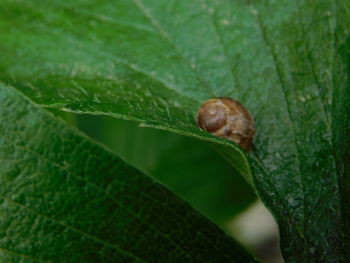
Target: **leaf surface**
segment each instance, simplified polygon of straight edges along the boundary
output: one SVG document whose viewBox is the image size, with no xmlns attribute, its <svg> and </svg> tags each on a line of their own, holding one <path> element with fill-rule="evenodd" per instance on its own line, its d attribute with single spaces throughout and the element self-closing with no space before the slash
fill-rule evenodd
<svg viewBox="0 0 350 263">
<path fill-rule="evenodd" d="M 55 118 L 50 114 L 39 108 L 14 89 L 0 85 L 0 163 L 0 215 L 0 259 L 5 262 L 256 262 L 246 252 L 212 223 L 191 208 L 165 187 L 131 166 Z"/>
<path fill-rule="evenodd" d="M 4 56 L 0 64 L 0 76 L 1 80 L 20 89 L 37 103 L 49 107 L 78 112 L 97 114 L 105 114 L 120 118 L 139 121 L 146 126 L 153 126 L 225 145 L 235 168 L 249 179 L 250 173 L 248 164 L 242 152 L 233 144 L 200 131 L 195 125 L 195 112 L 203 100 L 214 95 L 232 95 L 232 90 L 223 93 L 210 86 L 199 71 L 195 55 L 192 60 L 184 52 L 175 41 L 174 36 L 170 36 L 166 28 L 159 27 L 161 22 L 138 0 L 124 0 L 113 3 L 106 1 L 39 1 L 2 1 L 0 27 L 2 32 L 0 48 Z M 159 7 L 164 20 L 168 14 L 161 12 L 163 7 L 171 13 L 178 13 L 171 6 L 187 11 L 179 17 L 181 24 L 176 24 L 178 34 L 186 34 L 180 30 L 185 22 L 192 17 L 200 17 L 194 20 L 194 26 L 207 18 L 207 14 L 197 7 L 193 1 L 183 2 L 177 7 L 176 2 L 165 7 L 169 2 L 149 2 L 150 6 Z M 217 72 L 224 76 L 220 71 L 220 62 L 210 66 L 210 57 L 202 51 L 201 63 L 207 64 L 208 70 L 218 66 Z M 219 51 L 215 51 L 211 56 L 225 59 Z M 181 16 L 186 20 L 181 22 Z M 226 86 L 232 84 L 226 81 Z M 216 87 L 222 86 L 217 82 Z"/>
</svg>

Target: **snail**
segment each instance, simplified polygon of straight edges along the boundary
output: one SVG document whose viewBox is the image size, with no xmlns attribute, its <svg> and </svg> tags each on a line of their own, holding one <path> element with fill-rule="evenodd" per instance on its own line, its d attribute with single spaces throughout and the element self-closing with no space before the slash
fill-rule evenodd
<svg viewBox="0 0 350 263">
<path fill-rule="evenodd" d="M 244 151 L 248 152 L 252 144 L 253 137 L 255 133 L 255 125 L 251 116 L 241 103 L 228 97 L 216 97 L 203 102 L 197 113 L 197 126 L 202 129 L 216 136 L 222 137 L 237 143 Z"/>
</svg>

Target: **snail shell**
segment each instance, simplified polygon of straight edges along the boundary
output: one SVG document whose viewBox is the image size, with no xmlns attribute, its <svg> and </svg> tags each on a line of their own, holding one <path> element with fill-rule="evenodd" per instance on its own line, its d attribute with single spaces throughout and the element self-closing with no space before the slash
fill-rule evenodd
<svg viewBox="0 0 350 263">
<path fill-rule="evenodd" d="M 248 152 L 251 146 L 254 134 L 255 134 L 255 124 L 249 112 L 237 101 L 227 97 L 219 97 L 217 98 L 213 98 L 203 102 L 197 114 L 197 124 L 200 128 L 213 134 L 214 135 L 228 139 L 238 144 L 244 151 Z"/>
</svg>

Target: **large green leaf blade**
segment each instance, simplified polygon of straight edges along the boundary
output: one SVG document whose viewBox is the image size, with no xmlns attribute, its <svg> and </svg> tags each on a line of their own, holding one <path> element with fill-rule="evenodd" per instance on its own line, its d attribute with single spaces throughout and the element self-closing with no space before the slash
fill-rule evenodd
<svg viewBox="0 0 350 263">
<path fill-rule="evenodd" d="M 199 61 L 190 62 L 196 57 L 190 58 L 184 52 L 160 24 L 139 1 L 122 0 L 112 3 L 108 1 L 77 1 L 73 2 L 63 1 L 29 1 L 22 2 L 2 1 L 0 26 L 3 55 L 0 65 L 2 80 L 20 89 L 28 96 L 44 106 L 79 112 L 98 114 L 107 114 L 115 117 L 143 122 L 146 125 L 168 130 L 225 145 L 235 168 L 250 181 L 250 171 L 244 154 L 232 143 L 214 137 L 197 129 L 194 118 L 197 109 L 202 101 L 212 96 L 233 95 L 229 82 L 223 78 L 213 89 L 207 82 L 214 77 L 221 79 L 220 61 L 213 65 L 206 61 L 208 54 Z M 196 63 L 206 65 L 206 71 L 216 67 L 220 76 L 206 76 L 206 81 L 196 67 Z M 190 0 L 181 7 L 192 15 L 194 4 Z M 195 20 L 193 26 L 205 20 L 207 15 L 200 10 L 195 11 L 199 17 L 199 21 Z M 218 55 L 224 59 L 217 49 L 212 55 L 216 60 Z M 167 2 L 154 2 L 152 6 L 163 5 Z M 221 81 L 225 81 L 227 90 L 222 89 Z"/>
<path fill-rule="evenodd" d="M 183 1 L 179 0 L 165 1 L 160 0 L 106 1 L 33 1 L 3 1 L 0 23 L 0 46 L 5 55 L 0 65 L 0 78 L 20 89 L 37 102 L 46 106 L 79 112 L 87 112 L 137 120 L 152 126 L 177 132 L 217 143 L 218 150 L 224 152 L 230 161 L 254 184 L 260 196 L 272 211 L 279 223 L 282 235 L 282 248 L 288 262 L 344 262 L 349 256 L 349 192 L 349 106 L 349 45 L 350 3 L 346 0 L 259 1 L 203 0 Z M 201 101 L 213 96 L 231 96 L 243 102 L 256 119 L 257 133 L 254 143 L 256 150 L 250 157 L 254 172 L 252 181 L 244 155 L 232 144 L 212 137 L 197 130 L 194 124 L 194 115 Z"/>
<path fill-rule="evenodd" d="M 169 190 L 89 140 L 48 113 L 39 108 L 14 89 L 0 85 L 0 157 L 1 161 L 0 170 L 1 187 L 0 192 L 0 257 L 7 262 L 235 262 L 256 262 L 230 238 L 209 221 L 180 200 Z"/>
</svg>

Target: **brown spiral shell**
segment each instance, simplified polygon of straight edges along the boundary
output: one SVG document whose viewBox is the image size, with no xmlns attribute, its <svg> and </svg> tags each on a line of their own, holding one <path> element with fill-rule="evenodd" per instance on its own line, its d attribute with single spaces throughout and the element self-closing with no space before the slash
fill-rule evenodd
<svg viewBox="0 0 350 263">
<path fill-rule="evenodd" d="M 255 134 L 255 124 L 249 112 L 237 101 L 227 97 L 219 97 L 217 98 L 213 98 L 203 102 L 197 113 L 197 124 L 200 128 L 213 134 L 214 135 L 228 139 L 238 144 L 244 151 L 248 152 L 251 146 L 254 134 Z"/>
</svg>

